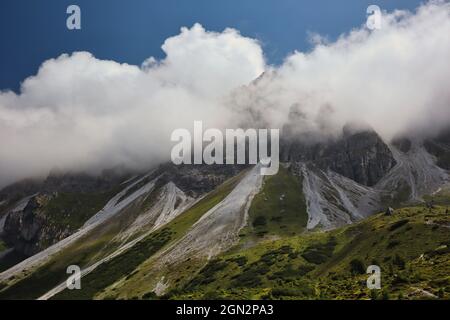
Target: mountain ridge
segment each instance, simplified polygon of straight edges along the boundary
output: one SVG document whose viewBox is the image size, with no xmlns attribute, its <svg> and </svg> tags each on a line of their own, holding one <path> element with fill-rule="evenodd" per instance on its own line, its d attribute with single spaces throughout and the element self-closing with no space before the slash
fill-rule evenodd
<svg viewBox="0 0 450 320">
<path fill-rule="evenodd" d="M 176 287 L 187 285 L 194 275 L 217 257 L 231 250 L 249 250 L 259 244 L 297 235 L 336 230 L 366 220 L 373 214 L 383 211 L 389 206 L 400 207 L 427 203 L 448 186 L 449 179 L 448 172 L 437 165 L 437 157 L 429 153 L 423 145 L 411 141 L 409 148 L 401 150 L 392 145 L 381 148 L 389 151 L 393 160 L 389 160 L 392 166 L 373 186 L 364 185 L 332 170 L 327 161 L 317 164 L 305 158 L 284 162 L 276 178 L 265 178 L 255 173 L 258 167 L 197 167 L 164 165 L 143 175 L 130 176 L 119 184 L 121 190 L 116 192 L 101 209 L 86 220 L 77 231 L 0 274 L 0 298 L 98 298 L 143 296 L 165 295 Z M 70 292 L 65 289 L 65 266 L 78 263 L 82 268 L 84 281 L 90 283 L 85 292 Z M 33 195 L 23 207 L 3 215 L 4 222 L 25 209 Z M 289 229 L 283 221 L 288 221 L 298 229 Z M 22 288 L 31 287 L 35 289 L 24 292 Z M 118 296 L 111 291 L 123 292 Z M 264 213 L 266 207 L 271 209 Z"/>
</svg>

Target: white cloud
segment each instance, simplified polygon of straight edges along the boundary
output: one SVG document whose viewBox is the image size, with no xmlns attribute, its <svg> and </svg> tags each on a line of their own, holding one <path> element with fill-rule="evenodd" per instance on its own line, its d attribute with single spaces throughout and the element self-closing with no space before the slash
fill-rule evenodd
<svg viewBox="0 0 450 320">
<path fill-rule="evenodd" d="M 162 47 L 167 57 L 160 61 L 150 57 L 140 67 L 97 59 L 87 52 L 81 52 L 63 56 L 44 62 L 36 76 L 25 79 L 19 95 L 9 92 L 0 92 L 0 185 L 16 179 L 46 173 L 54 167 L 97 170 L 121 163 L 135 168 L 170 159 L 170 134 L 173 129 L 182 127 L 191 128 L 194 120 L 203 120 L 209 127 L 235 127 L 237 123 L 258 121 L 272 127 L 281 127 L 290 121 L 299 132 L 314 131 L 323 134 L 338 134 L 346 122 L 368 123 L 386 139 L 403 132 L 413 131 L 428 134 L 450 125 L 450 92 L 447 87 L 450 76 L 450 14 L 449 3 L 440 1 L 422 6 L 416 13 L 395 12 L 384 16 L 383 29 L 372 32 L 363 27 L 341 36 L 337 42 L 324 41 L 315 35 L 316 47 L 309 53 L 296 52 L 288 57 L 280 67 L 269 67 L 265 65 L 262 49 L 256 40 L 241 36 L 236 30 L 228 29 L 220 33 L 205 31 L 198 23 L 189 29 L 183 27 L 180 34 L 166 40 Z M 264 70 L 264 76 L 253 82 Z"/>
<path fill-rule="evenodd" d="M 315 130 L 330 134 L 337 134 L 347 122 L 368 123 L 387 140 L 396 135 L 411 131 L 428 134 L 450 126 L 450 92 L 448 84 L 450 77 L 450 3 L 438 1 L 430 3 L 419 8 L 415 14 L 399 11 L 384 15 L 382 29 L 371 32 L 364 27 L 352 31 L 348 34 L 342 36 L 334 43 L 316 41 L 316 47 L 309 53 L 296 52 L 288 57 L 281 67 L 266 73 L 265 77 L 246 89 L 236 93 L 231 104 L 242 111 L 250 109 L 262 116 L 261 122 L 276 127 L 280 127 L 287 122 L 291 110 L 302 114 L 299 120 L 291 119 L 299 132 Z"/>
<path fill-rule="evenodd" d="M 243 37 L 236 30 L 228 29 L 221 33 L 207 32 L 198 23 L 190 29 L 182 28 L 180 34 L 166 40 L 162 47 L 167 57 L 160 61 L 150 58 L 140 67 L 97 59 L 87 52 L 79 52 L 45 61 L 36 75 L 25 80 L 18 95 L 11 92 L 0 92 L 0 185 L 15 179 L 37 174 L 47 174 L 53 167 L 96 170 L 122 163 L 132 167 L 140 167 L 170 159 L 170 132 L 177 127 L 191 128 L 195 119 L 201 119 L 211 126 L 221 126 L 225 123 L 227 114 L 219 102 L 232 89 L 249 83 L 264 71 L 265 64 L 261 48 L 256 40 Z"/>
</svg>

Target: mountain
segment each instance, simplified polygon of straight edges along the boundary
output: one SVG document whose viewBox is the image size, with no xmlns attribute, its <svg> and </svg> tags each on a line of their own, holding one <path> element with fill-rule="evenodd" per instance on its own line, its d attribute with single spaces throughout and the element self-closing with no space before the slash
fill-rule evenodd
<svg viewBox="0 0 450 320">
<path fill-rule="evenodd" d="M 0 299 L 113 299 L 198 298 L 375 298 L 361 283 L 365 277 L 365 268 L 370 264 L 379 264 L 383 271 L 384 286 L 380 297 L 414 298 L 429 297 L 449 298 L 449 277 L 443 272 L 449 265 L 449 233 L 450 221 L 446 207 L 450 202 L 450 190 L 446 143 L 441 137 L 424 141 L 403 138 L 388 146 L 373 130 L 345 130 L 340 138 L 306 143 L 300 140 L 285 139 L 282 143 L 282 165 L 277 175 L 262 177 L 258 166 L 201 165 L 197 166 L 165 164 L 145 172 L 110 171 L 96 178 L 85 174 L 52 173 L 46 180 L 12 185 L 0 192 L 3 202 L 0 208 L 0 271 Z M 76 264 L 82 268 L 82 290 L 66 290 L 67 266 Z"/>
<path fill-rule="evenodd" d="M 353 132 L 345 127 L 341 138 L 311 143 L 297 140 L 285 141 L 282 155 L 282 159 L 287 162 L 300 162 L 311 163 L 321 169 L 329 169 L 345 177 L 353 180 L 360 184 L 367 186 L 373 186 L 391 169 L 395 166 L 396 162 L 394 157 L 390 149 L 374 131 L 367 131 Z"/>
</svg>

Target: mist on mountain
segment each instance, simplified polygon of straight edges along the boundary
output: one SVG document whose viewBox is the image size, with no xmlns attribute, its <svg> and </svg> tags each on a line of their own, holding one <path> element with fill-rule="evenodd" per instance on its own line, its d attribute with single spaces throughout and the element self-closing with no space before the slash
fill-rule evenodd
<svg viewBox="0 0 450 320">
<path fill-rule="evenodd" d="M 239 126 L 288 129 L 293 138 L 318 141 L 342 136 L 344 126 L 350 123 L 373 129 L 387 142 L 400 135 L 415 136 L 421 139 L 436 135 L 450 125 L 450 94 L 448 90 L 450 43 L 448 36 L 450 29 L 450 4 L 443 1 L 431 1 L 418 8 L 416 12 L 397 11 L 383 14 L 383 24 L 381 30 L 371 31 L 362 26 L 342 35 L 336 42 L 325 42 L 313 35 L 315 46 L 310 52 L 294 52 L 279 66 L 267 65 L 260 41 L 243 36 L 235 29 L 227 29 L 220 33 L 207 31 L 199 24 L 181 30 L 179 34 L 166 40 L 162 47 L 167 57 L 159 61 L 151 57 L 138 66 L 98 59 L 88 52 L 66 54 L 43 63 L 37 74 L 24 80 L 19 95 L 9 91 L 0 92 L 0 187 L 20 179 L 47 174 L 54 168 L 94 172 L 120 165 L 135 169 L 146 168 L 169 160 L 171 147 L 170 134 L 176 128 L 192 128 L 194 120 L 202 120 L 206 127 L 233 128 Z"/>
</svg>

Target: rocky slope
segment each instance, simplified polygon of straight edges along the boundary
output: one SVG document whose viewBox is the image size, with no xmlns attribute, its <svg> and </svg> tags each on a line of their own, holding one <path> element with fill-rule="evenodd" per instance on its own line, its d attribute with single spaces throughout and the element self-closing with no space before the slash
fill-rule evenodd
<svg viewBox="0 0 450 320">
<path fill-rule="evenodd" d="M 116 198 L 119 193 L 131 183 L 135 186 L 127 192 L 134 192 L 159 175 L 156 187 L 160 188 L 167 184 L 168 191 L 180 194 L 187 193 L 182 197 L 197 198 L 211 190 L 227 178 L 236 174 L 241 168 L 232 166 L 205 166 L 195 167 L 164 165 L 147 175 L 136 184 L 139 174 L 125 171 L 108 171 L 97 177 L 83 174 L 65 174 L 53 172 L 43 181 L 34 183 L 27 187 L 25 181 L 5 188 L 1 193 L 5 202 L 5 207 L 0 216 L 0 238 L 21 257 L 26 257 L 37 253 L 60 241 L 74 233 L 84 225 L 92 223 L 115 205 L 114 201 L 124 200 Z M 154 222 L 158 224 L 169 221 L 172 217 L 165 216 Z M 25 191 L 33 193 L 16 201 L 17 197 L 23 195 Z M 137 222 L 135 228 L 144 223 L 144 219 Z M 176 196 L 173 200 L 182 199 Z M 127 193 L 121 196 L 126 197 Z"/>
<path fill-rule="evenodd" d="M 259 176 L 257 167 L 219 166 L 183 166 L 163 165 L 144 174 L 131 175 L 94 186 L 83 178 L 78 186 L 76 180 L 57 182 L 52 178 L 43 183 L 29 195 L 18 201 L 12 201 L 13 197 L 5 195 L 8 202 L 2 215 L 3 235 L 7 245 L 32 256 L 0 274 L 0 298 L 82 298 L 147 298 L 169 293 L 173 296 L 189 294 L 198 297 L 191 289 L 206 292 L 195 279 L 202 272 L 211 260 L 228 252 L 252 252 L 253 248 L 304 235 L 320 238 L 324 230 L 333 230 L 368 219 L 371 215 L 385 210 L 387 206 L 402 207 L 426 203 L 425 207 L 432 207 L 431 199 L 446 199 L 445 190 L 449 189 L 449 175 L 439 156 L 429 152 L 425 144 L 414 141 L 388 146 L 372 131 L 345 133 L 339 141 L 305 145 L 293 142 L 282 147 L 284 162 L 277 176 L 265 177 Z M 65 291 L 66 267 L 72 264 L 80 265 L 83 273 L 83 290 Z M 259 280 L 244 272 L 236 275 L 243 283 Z M 442 207 L 439 212 L 439 228 L 449 222 Z M 200 280 L 201 285 L 215 281 L 215 276 Z M 188 290 L 181 293 L 173 293 L 174 289 Z M 341 243 L 350 246 L 351 238 Z M 334 250 L 325 256 L 334 254 Z"/>
</svg>

